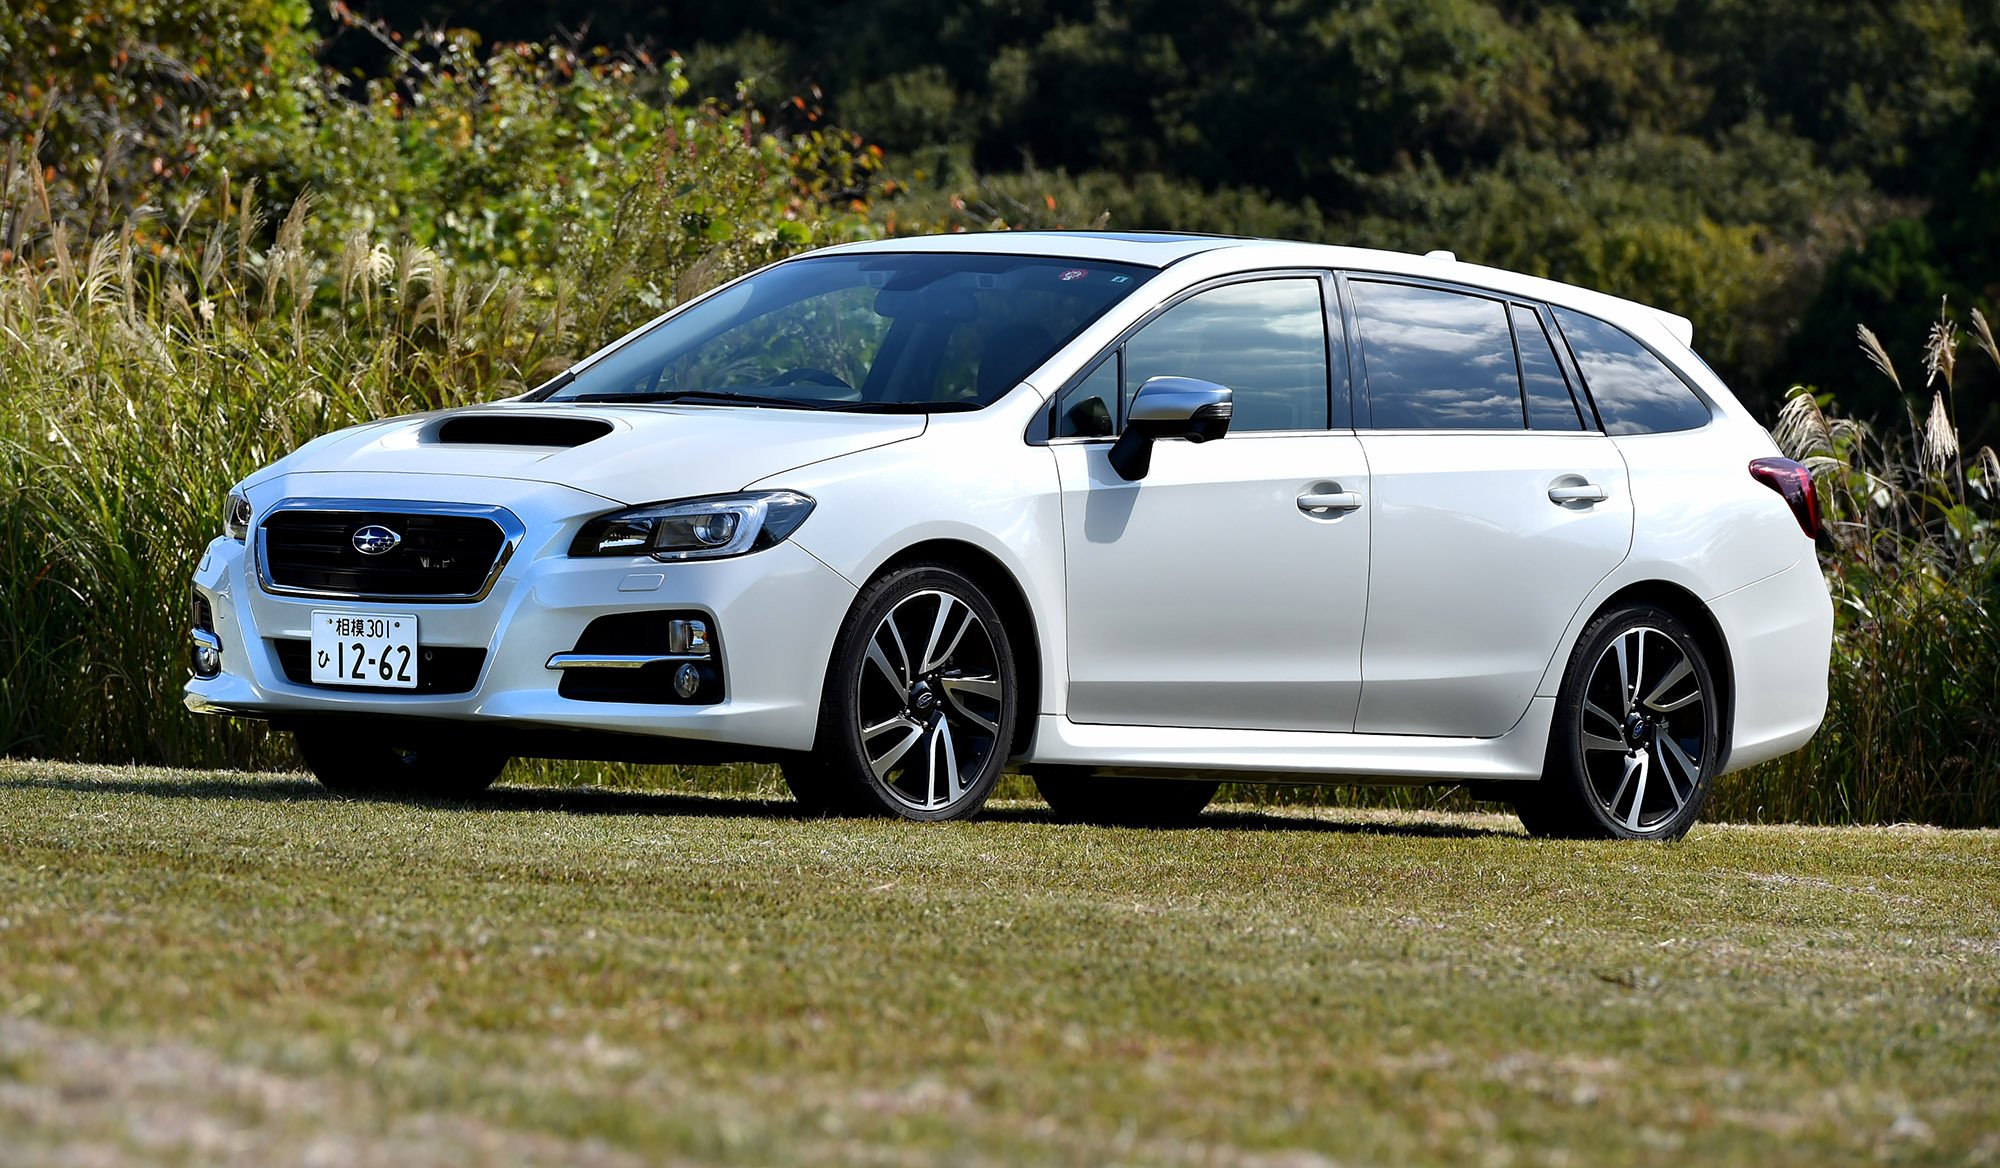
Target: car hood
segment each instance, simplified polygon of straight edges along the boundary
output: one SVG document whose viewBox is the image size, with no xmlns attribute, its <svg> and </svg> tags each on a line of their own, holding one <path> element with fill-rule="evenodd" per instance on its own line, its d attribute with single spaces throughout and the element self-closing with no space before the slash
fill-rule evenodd
<svg viewBox="0 0 2000 1168">
<path fill-rule="evenodd" d="M 357 426 L 316 439 L 247 481 L 249 486 L 273 475 L 321 472 L 438 474 L 548 482 L 581 489 L 619 502 L 638 503 L 734 491 L 787 470 L 918 436 L 925 430 L 926 416 L 846 413 L 766 408 L 675 405 L 628 406 L 503 403 L 401 417 Z"/>
</svg>

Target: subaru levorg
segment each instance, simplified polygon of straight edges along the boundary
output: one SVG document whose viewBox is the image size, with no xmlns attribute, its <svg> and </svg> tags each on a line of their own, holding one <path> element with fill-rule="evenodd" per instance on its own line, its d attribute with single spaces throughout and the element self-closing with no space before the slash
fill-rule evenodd
<svg viewBox="0 0 2000 1168">
<path fill-rule="evenodd" d="M 1185 820 L 1209 802 L 1219 781 L 1469 783 L 1541 834 L 1673 838 L 1694 822 L 1715 776 L 1800 747 L 1824 712 L 1832 610 L 1814 552 L 1815 489 L 1692 350 L 1686 319 L 1573 286 L 1429 256 L 1271 241 L 1103 232 L 961 235 L 833 247 L 777 263 L 689 302 L 516 399 L 364 424 L 322 437 L 237 484 L 194 579 L 190 707 L 288 729 L 313 773 L 333 790 L 461 794 L 484 788 L 512 756 L 698 761 L 772 759 L 809 809 L 943 821 L 977 813 L 1009 763 L 1025 769 L 1060 816 L 1128 822 Z"/>
</svg>

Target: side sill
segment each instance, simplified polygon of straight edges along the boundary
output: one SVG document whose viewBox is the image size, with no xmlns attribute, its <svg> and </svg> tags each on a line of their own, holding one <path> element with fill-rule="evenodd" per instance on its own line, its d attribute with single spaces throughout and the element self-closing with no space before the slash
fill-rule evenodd
<svg viewBox="0 0 2000 1168">
<path fill-rule="evenodd" d="M 1022 763 L 1089 767 L 1100 772 L 1183 777 L 1225 771 L 1232 780 L 1283 783 L 1331 782 L 1406 785 L 1469 781 L 1498 782 L 1539 780 L 1555 706 L 1554 697 L 1536 697 L 1520 721 L 1506 734 L 1491 739 L 1315 732 L 1196 729 L 1078 724 L 1060 715 L 1041 714 Z"/>
</svg>

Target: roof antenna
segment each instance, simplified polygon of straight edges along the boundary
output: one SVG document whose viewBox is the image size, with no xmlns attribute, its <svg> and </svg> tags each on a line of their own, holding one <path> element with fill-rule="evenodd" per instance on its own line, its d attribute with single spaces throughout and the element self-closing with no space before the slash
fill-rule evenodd
<svg viewBox="0 0 2000 1168">
<path fill-rule="evenodd" d="M 1452 262 L 1457 260 L 1455 253 L 1449 250 L 1437 249 L 1425 253 L 1424 258 Z"/>
</svg>

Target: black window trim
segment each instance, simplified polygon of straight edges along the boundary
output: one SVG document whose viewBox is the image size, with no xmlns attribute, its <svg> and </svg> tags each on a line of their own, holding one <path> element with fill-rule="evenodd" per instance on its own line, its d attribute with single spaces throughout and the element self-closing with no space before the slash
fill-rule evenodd
<svg viewBox="0 0 2000 1168">
<path fill-rule="evenodd" d="M 1553 355 L 1582 425 L 1581 431 L 1603 433 L 1603 427 L 1594 402 L 1585 390 L 1580 370 L 1575 366 L 1573 356 L 1555 323 L 1551 307 L 1547 303 L 1512 297 L 1510 303 L 1534 313 L 1544 332 L 1544 339 Z M 1536 431 L 1530 414 L 1527 418 L 1529 431 L 1547 434 L 1571 433 L 1575 431 L 1544 430 Z M 1522 367 L 1518 333 L 1515 338 L 1517 369 Z M 1522 383 L 1524 415 L 1527 407 L 1525 375 L 1523 370 Z M 1512 328 L 1513 317 L 1510 311 L 1509 321 Z"/>
<path fill-rule="evenodd" d="M 1328 426 L 1319 429 L 1232 432 L 1229 437 L 1278 437 L 1353 431 L 1354 410 L 1351 335 L 1343 301 L 1337 296 L 1337 274 L 1326 269 L 1288 267 L 1235 272 L 1205 280 L 1184 289 L 1152 308 L 1081 365 L 1079 372 L 1062 383 L 1030 420 L 1024 439 L 1030 446 L 1077 445 L 1114 442 L 1124 426 L 1125 345 L 1133 336 L 1180 303 L 1218 287 L 1285 279 L 1313 279 L 1320 283 L 1323 337 L 1327 346 Z M 1108 355 L 1116 361 L 1119 392 L 1112 436 L 1056 436 L 1056 409 L 1063 396 L 1096 373 Z M 1348 402 L 1349 426 L 1338 426 L 1338 401 L 1344 389 Z M 1342 325 L 1343 353 L 1335 354 L 1334 323 Z"/>
</svg>

